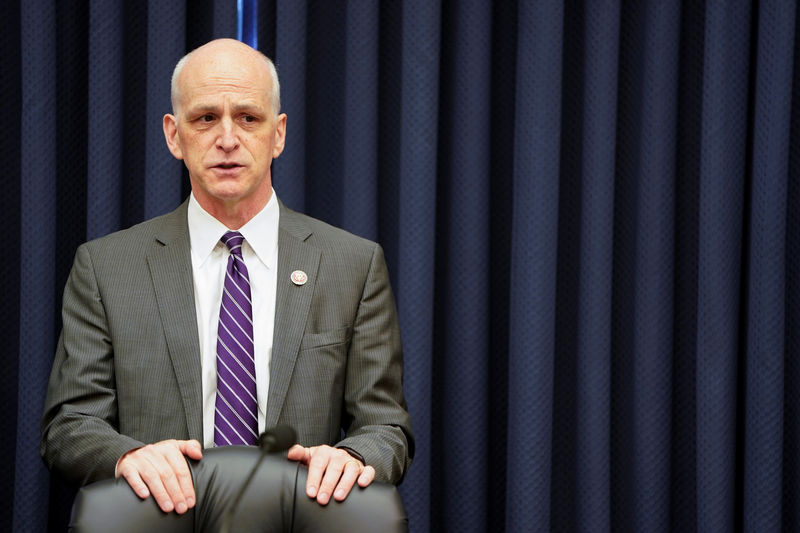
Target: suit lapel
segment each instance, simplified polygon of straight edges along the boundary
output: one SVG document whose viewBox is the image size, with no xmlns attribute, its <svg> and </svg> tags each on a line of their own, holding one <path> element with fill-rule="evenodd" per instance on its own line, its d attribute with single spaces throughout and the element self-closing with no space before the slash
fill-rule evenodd
<svg viewBox="0 0 800 533">
<path fill-rule="evenodd" d="M 165 336 L 179 386 L 190 437 L 203 442 L 201 361 L 195 309 L 187 215 L 187 204 L 185 201 L 178 209 L 165 216 L 163 225 L 156 237 L 154 248 L 147 258 Z"/>
<path fill-rule="evenodd" d="M 301 217 L 280 203 L 279 256 L 277 278 L 276 310 L 266 422 L 267 429 L 276 425 L 284 403 L 301 342 L 316 282 L 321 252 L 306 241 L 311 235 L 311 231 Z M 296 285 L 291 280 L 291 273 L 297 270 L 305 272 L 308 279 L 304 285 Z"/>
</svg>

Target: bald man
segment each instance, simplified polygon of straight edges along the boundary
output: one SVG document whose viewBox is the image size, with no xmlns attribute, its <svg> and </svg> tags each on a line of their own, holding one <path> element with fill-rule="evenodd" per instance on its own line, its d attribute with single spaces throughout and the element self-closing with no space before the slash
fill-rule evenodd
<svg viewBox="0 0 800 533">
<path fill-rule="evenodd" d="M 382 250 L 378 245 L 286 208 L 273 191 L 270 164 L 284 150 L 287 116 L 281 113 L 278 78 L 271 60 L 236 40 L 220 39 L 194 50 L 177 63 L 172 80 L 172 112 L 162 119 L 168 149 L 189 171 L 192 193 L 174 212 L 80 246 L 63 295 L 63 326 L 50 379 L 42 425 L 41 453 L 48 466 L 80 484 L 114 476 L 123 477 L 141 498 L 154 497 L 162 511 L 184 513 L 196 503 L 186 457 L 201 460 L 204 447 L 251 443 L 263 429 L 286 423 L 296 429 L 299 443 L 290 449 L 288 458 L 309 465 L 307 495 L 322 504 L 345 499 L 354 485 L 367 486 L 374 480 L 399 483 L 413 457 L 413 437 L 402 391 L 402 354 L 396 311 Z"/>
</svg>

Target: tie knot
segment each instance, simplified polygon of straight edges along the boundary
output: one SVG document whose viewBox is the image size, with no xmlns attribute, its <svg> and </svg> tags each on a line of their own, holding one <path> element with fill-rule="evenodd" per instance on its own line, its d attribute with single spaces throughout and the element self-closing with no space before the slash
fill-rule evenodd
<svg viewBox="0 0 800 533">
<path fill-rule="evenodd" d="M 241 258 L 242 256 L 241 248 L 244 238 L 240 232 L 236 231 L 228 231 L 222 236 L 221 241 L 226 245 L 229 250 L 231 254 Z"/>
</svg>

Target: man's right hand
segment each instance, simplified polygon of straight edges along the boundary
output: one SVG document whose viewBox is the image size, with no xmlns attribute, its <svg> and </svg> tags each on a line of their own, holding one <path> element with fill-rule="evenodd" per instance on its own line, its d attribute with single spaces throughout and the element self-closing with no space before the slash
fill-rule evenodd
<svg viewBox="0 0 800 533">
<path fill-rule="evenodd" d="M 144 500 L 151 494 L 163 512 L 174 511 L 181 515 L 196 504 L 196 499 L 190 471 L 185 456 L 197 460 L 202 459 L 202 449 L 198 440 L 176 440 L 172 439 L 150 444 L 126 453 L 117 464 L 117 477 L 124 477 L 136 494 Z"/>
</svg>

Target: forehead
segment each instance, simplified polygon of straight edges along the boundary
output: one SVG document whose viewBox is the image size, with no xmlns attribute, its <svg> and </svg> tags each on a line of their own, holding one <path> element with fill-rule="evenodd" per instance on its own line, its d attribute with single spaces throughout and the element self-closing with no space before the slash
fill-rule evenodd
<svg viewBox="0 0 800 533">
<path fill-rule="evenodd" d="M 249 103 L 255 105 L 266 105 L 271 95 L 271 78 L 265 62 L 260 58 L 251 54 L 233 53 L 217 53 L 215 54 L 203 54 L 197 57 L 191 57 L 187 62 L 178 80 L 181 101 L 185 104 L 200 104 L 222 98 L 230 99 L 235 103 Z"/>
</svg>

